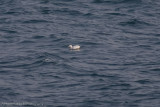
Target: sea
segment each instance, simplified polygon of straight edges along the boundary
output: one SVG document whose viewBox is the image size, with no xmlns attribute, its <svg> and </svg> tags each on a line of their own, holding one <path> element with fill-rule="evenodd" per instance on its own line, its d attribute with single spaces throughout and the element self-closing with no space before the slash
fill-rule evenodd
<svg viewBox="0 0 160 107">
<path fill-rule="evenodd" d="M 0 0 L 0 107 L 160 107 L 160 0 Z M 69 45 L 79 45 L 82 47 L 78 50 L 73 50 L 68 48 Z"/>
</svg>

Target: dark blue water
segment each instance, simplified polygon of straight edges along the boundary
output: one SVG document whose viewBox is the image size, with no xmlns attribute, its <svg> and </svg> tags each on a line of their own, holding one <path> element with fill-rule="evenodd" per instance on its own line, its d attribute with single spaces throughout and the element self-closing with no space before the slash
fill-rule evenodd
<svg viewBox="0 0 160 107">
<path fill-rule="evenodd" d="M 0 0 L 0 103 L 0 107 L 83 107 L 160 107 L 160 0 Z M 71 44 L 78 44 L 82 48 L 78 51 L 74 51 L 67 48 Z"/>
</svg>

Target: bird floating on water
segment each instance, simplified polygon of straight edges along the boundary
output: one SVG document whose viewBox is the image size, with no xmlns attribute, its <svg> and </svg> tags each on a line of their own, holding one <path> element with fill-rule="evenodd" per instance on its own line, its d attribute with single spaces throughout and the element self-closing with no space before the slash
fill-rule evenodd
<svg viewBox="0 0 160 107">
<path fill-rule="evenodd" d="M 79 50 L 80 48 L 80 46 L 78 45 L 73 45 L 75 46 L 69 45 L 68 47 L 73 50 Z"/>
</svg>

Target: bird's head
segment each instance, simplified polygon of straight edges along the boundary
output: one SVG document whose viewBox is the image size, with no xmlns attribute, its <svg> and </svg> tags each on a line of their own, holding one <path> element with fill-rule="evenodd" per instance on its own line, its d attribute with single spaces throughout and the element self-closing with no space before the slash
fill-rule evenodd
<svg viewBox="0 0 160 107">
<path fill-rule="evenodd" d="M 72 45 L 67 46 L 70 48 L 72 48 Z"/>
</svg>

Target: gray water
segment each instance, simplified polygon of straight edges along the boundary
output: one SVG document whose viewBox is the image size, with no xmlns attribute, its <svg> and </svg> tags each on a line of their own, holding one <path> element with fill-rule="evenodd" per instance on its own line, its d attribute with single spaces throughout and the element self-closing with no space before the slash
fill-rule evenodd
<svg viewBox="0 0 160 107">
<path fill-rule="evenodd" d="M 159 107 L 160 105 L 160 47 L 160 0 L 0 0 L 0 107 Z M 67 46 L 71 44 L 75 45 L 77 44 L 82 47 L 79 51 L 70 50 Z"/>
</svg>

